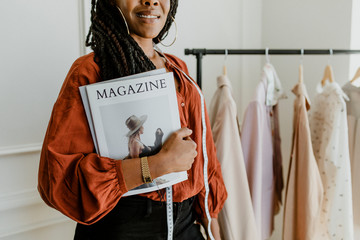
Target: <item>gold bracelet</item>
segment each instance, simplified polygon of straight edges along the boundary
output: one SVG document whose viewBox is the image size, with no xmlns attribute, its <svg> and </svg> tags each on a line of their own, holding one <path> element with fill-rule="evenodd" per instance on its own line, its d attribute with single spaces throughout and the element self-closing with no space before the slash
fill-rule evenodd
<svg viewBox="0 0 360 240">
<path fill-rule="evenodd" d="M 144 183 L 151 183 L 152 181 L 152 180 L 149 167 L 148 162 L 148 161 L 147 157 L 143 157 L 139 160 L 141 160 L 141 167 L 142 175 Z"/>
</svg>

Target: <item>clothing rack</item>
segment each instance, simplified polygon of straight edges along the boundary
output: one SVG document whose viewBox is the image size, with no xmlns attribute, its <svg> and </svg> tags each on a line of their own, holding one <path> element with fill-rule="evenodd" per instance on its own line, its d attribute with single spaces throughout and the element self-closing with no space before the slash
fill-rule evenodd
<svg viewBox="0 0 360 240">
<path fill-rule="evenodd" d="M 233 55 L 265 55 L 267 50 L 269 55 L 302 55 L 300 54 L 309 55 L 319 55 L 342 54 L 360 54 L 360 50 L 350 50 L 328 49 L 206 49 L 185 49 L 185 55 L 195 55 L 197 60 L 197 65 L 196 80 L 201 89 L 202 79 L 202 59 L 204 55 L 226 55 L 224 54 Z"/>
</svg>

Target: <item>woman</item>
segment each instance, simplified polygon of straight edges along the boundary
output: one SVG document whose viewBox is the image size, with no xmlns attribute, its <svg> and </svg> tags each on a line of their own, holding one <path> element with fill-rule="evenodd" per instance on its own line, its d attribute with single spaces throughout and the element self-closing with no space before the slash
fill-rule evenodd
<svg viewBox="0 0 360 240">
<path fill-rule="evenodd" d="M 155 133 L 155 139 L 154 146 L 148 146 L 141 142 L 140 135 L 144 133 L 144 129 L 143 125 L 147 118 L 146 114 L 139 118 L 132 114 L 125 122 L 130 131 L 125 135 L 129 138 L 128 143 L 129 154 L 127 158 L 137 158 L 145 156 L 153 155 L 159 152 L 161 148 L 163 134 L 162 129 L 158 128 Z"/>
<path fill-rule="evenodd" d="M 182 171 L 188 171 L 188 180 L 173 186 L 174 239 L 203 239 L 198 226 L 194 224 L 194 219 L 206 226 L 207 220 L 204 208 L 205 195 L 203 169 L 204 161 L 202 149 L 201 99 L 194 85 L 186 78 L 187 68 L 184 62 L 174 56 L 155 51 L 153 45 L 161 41 L 169 29 L 175 16 L 178 0 L 92 0 L 91 19 L 92 23 L 86 43 L 95 51 L 76 60 L 66 78 L 55 104 L 44 141 L 39 168 L 39 178 L 38 189 L 44 201 L 64 214 L 78 222 L 74 239 L 166 239 L 167 234 L 166 209 L 162 196 L 155 192 L 148 193 L 138 196 L 122 197 L 127 191 L 143 184 L 140 159 L 136 158 L 119 161 L 103 157 L 96 154 L 79 93 L 78 87 L 84 85 L 159 68 L 164 68 L 174 73 L 180 119 L 182 128 L 171 135 L 164 144 L 159 153 L 149 157 L 147 161 L 152 179 L 168 173 Z M 210 190 L 208 202 L 211 218 L 211 229 L 215 239 L 220 239 L 218 226 L 216 218 L 223 205 L 227 195 L 211 134 L 209 121 L 206 112 L 206 138 L 208 162 L 208 179 Z"/>
<path fill-rule="evenodd" d="M 130 131 L 127 134 L 128 139 L 129 137 L 128 144 L 129 154 L 129 158 L 137 158 L 150 155 L 151 151 L 151 148 L 142 143 L 141 140 L 140 135 L 144 133 L 144 129 L 143 124 L 146 120 L 148 116 L 144 115 L 139 118 L 135 117 L 137 116 L 132 115 L 126 120 L 126 124 Z"/>
</svg>

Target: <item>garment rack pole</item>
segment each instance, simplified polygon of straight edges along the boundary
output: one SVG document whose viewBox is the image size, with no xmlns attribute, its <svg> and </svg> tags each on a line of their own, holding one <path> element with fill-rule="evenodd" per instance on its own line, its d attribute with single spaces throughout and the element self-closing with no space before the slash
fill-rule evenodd
<svg viewBox="0 0 360 240">
<path fill-rule="evenodd" d="M 185 55 L 195 55 L 196 57 L 197 65 L 196 80 L 201 89 L 202 79 L 202 60 L 204 55 L 225 55 L 226 50 L 228 55 L 266 55 L 266 49 L 189 49 L 185 49 Z M 332 54 L 360 54 L 360 50 L 351 50 L 331 49 L 269 49 L 268 52 L 269 55 L 301 55 L 302 53 L 305 55 L 329 55 L 332 50 Z"/>
</svg>

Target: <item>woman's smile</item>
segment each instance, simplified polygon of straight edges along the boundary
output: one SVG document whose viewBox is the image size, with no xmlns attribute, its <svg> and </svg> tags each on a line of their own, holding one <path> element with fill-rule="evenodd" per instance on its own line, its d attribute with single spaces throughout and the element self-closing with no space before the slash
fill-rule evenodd
<svg viewBox="0 0 360 240">
<path fill-rule="evenodd" d="M 143 11 L 136 13 L 136 16 L 141 19 L 144 23 L 154 23 L 158 22 L 161 16 L 159 15 L 161 14 L 154 13 L 150 11 Z"/>
<path fill-rule="evenodd" d="M 136 17 L 137 16 L 141 18 L 147 18 L 158 19 L 160 18 L 160 14 L 157 14 L 153 12 L 149 11 L 143 11 L 136 13 Z"/>
</svg>

